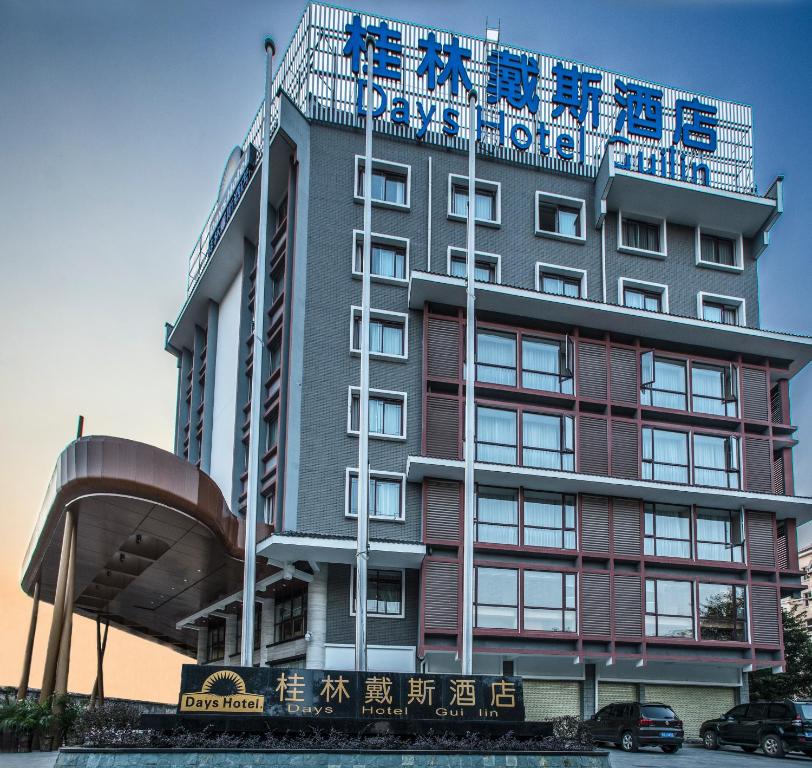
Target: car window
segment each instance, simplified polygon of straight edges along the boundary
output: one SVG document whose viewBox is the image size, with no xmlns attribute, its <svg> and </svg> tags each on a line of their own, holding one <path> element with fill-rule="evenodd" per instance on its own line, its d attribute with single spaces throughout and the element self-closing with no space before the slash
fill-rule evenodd
<svg viewBox="0 0 812 768">
<path fill-rule="evenodd" d="M 794 713 L 793 713 L 789 707 L 784 704 L 774 703 L 769 705 L 768 715 L 768 719 L 772 719 L 787 720 L 792 719 Z"/>
<path fill-rule="evenodd" d="M 675 719 L 676 717 L 674 712 L 670 707 L 658 705 L 646 705 L 641 707 L 641 716 L 653 719 Z"/>
<path fill-rule="evenodd" d="M 612 707 L 610 706 L 605 707 L 598 711 L 595 715 L 595 720 L 602 720 L 607 719 L 610 715 Z"/>
<path fill-rule="evenodd" d="M 748 707 L 747 703 L 735 707 L 726 713 L 725 717 L 736 718 L 740 718 L 744 717 Z"/>
<path fill-rule="evenodd" d="M 812 720 L 812 703 L 800 703 L 796 702 L 794 706 L 798 714 L 802 719 L 807 720 Z"/>
<path fill-rule="evenodd" d="M 747 713 L 747 720 L 753 720 L 766 719 L 767 715 L 768 707 L 767 703 L 751 703 L 748 708 Z"/>
</svg>

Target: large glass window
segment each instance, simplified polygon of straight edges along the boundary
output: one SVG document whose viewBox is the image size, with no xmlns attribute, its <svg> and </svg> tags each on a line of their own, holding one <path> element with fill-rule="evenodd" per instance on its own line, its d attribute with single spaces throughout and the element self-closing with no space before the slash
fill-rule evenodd
<svg viewBox="0 0 812 768">
<path fill-rule="evenodd" d="M 403 400 L 395 398 L 387 398 L 370 395 L 369 400 L 369 431 L 371 435 L 399 436 L 403 435 Z M 359 430 L 360 400 L 360 395 L 353 393 L 351 404 L 351 429 L 355 431 Z"/>
<path fill-rule="evenodd" d="M 494 283 L 496 281 L 496 266 L 493 262 L 476 259 L 475 262 L 475 281 Z M 452 256 L 450 261 L 451 275 L 456 277 L 467 278 L 467 266 L 466 257 L 462 256 Z"/>
<path fill-rule="evenodd" d="M 476 436 L 476 459 L 485 462 L 517 465 L 517 415 L 515 411 L 478 406 L 477 411 Z"/>
<path fill-rule="evenodd" d="M 581 298 L 581 279 L 548 272 L 542 272 L 540 276 L 539 286 L 542 293 L 558 295 L 577 298 Z"/>
<path fill-rule="evenodd" d="M 648 427 L 644 427 L 642 431 L 642 468 L 643 479 L 679 483 L 688 483 L 688 437 L 686 433 Z"/>
<path fill-rule="evenodd" d="M 385 321 L 379 318 L 371 317 L 369 327 L 369 345 L 370 353 L 397 356 L 405 356 L 405 351 L 404 345 L 405 331 L 403 323 L 398 321 Z M 361 318 L 360 313 L 354 317 L 353 330 L 353 349 L 360 350 L 360 336 Z"/>
<path fill-rule="evenodd" d="M 701 261 L 705 262 L 731 266 L 735 266 L 735 244 L 732 239 L 703 234 L 701 236 Z"/>
<path fill-rule="evenodd" d="M 576 531 L 575 496 L 533 491 L 526 491 L 524 496 L 523 515 L 523 537 L 525 546 L 572 549 L 576 549 Z"/>
<path fill-rule="evenodd" d="M 572 344 L 568 337 L 564 342 L 536 338 L 522 337 L 522 386 L 526 388 L 568 394 L 573 394 L 572 357 Z"/>
<path fill-rule="evenodd" d="M 304 637 L 307 627 L 307 592 L 303 589 L 297 589 L 288 595 L 277 595 L 275 601 L 274 644 Z"/>
<path fill-rule="evenodd" d="M 400 519 L 402 507 L 401 502 L 402 484 L 400 480 L 396 479 L 370 476 L 369 485 L 369 517 L 388 519 Z M 358 476 L 353 474 L 350 478 L 350 503 L 349 508 L 351 516 L 358 516 Z"/>
<path fill-rule="evenodd" d="M 513 490 L 479 486 L 477 490 L 476 525 L 476 540 L 480 542 L 507 544 L 518 544 L 518 496 L 517 491 Z"/>
<path fill-rule="evenodd" d="M 478 381 L 512 386 L 516 386 L 516 336 L 512 334 L 505 334 L 488 331 L 477 331 L 477 360 L 476 375 Z"/>
<path fill-rule="evenodd" d="M 641 404 L 646 405 L 681 410 L 687 410 L 687 398 L 686 367 L 684 362 L 665 358 L 655 357 L 650 351 L 641 355 Z"/>
<path fill-rule="evenodd" d="M 622 244 L 627 247 L 641 249 L 656 252 L 660 252 L 660 227 L 659 225 L 632 219 L 623 218 L 622 223 Z"/>
<path fill-rule="evenodd" d="M 212 617 L 208 620 L 207 649 L 207 660 L 210 662 L 224 660 L 226 623 L 224 619 Z"/>
<path fill-rule="evenodd" d="M 476 626 L 480 628 L 487 628 L 518 629 L 518 572 L 512 569 L 476 567 L 476 598 L 475 602 Z"/>
<path fill-rule="evenodd" d="M 664 504 L 645 503 L 644 512 L 645 539 L 644 550 L 646 555 L 677 558 L 691 558 L 691 520 L 690 507 Z"/>
<path fill-rule="evenodd" d="M 368 615 L 381 616 L 399 616 L 403 614 L 403 572 L 398 570 L 369 569 L 367 579 L 367 609 Z M 356 585 L 355 570 L 353 569 L 351 574 L 352 582 L 353 613 L 356 605 Z"/>
<path fill-rule="evenodd" d="M 496 191 L 489 189 L 475 189 L 475 219 L 490 222 L 496 221 Z M 467 185 L 454 185 L 452 191 L 452 213 L 458 216 L 468 217 L 468 189 Z"/>
<path fill-rule="evenodd" d="M 371 265 L 370 272 L 372 276 L 396 279 L 406 279 L 406 253 L 405 248 L 382 244 L 372 243 L 371 252 Z M 361 272 L 363 268 L 363 242 L 358 242 L 356 248 L 356 271 Z"/>
<path fill-rule="evenodd" d="M 692 582 L 655 579 L 646 579 L 646 613 L 645 622 L 646 636 L 694 638 L 693 597 Z"/>
<path fill-rule="evenodd" d="M 406 175 L 388 170 L 373 167 L 372 176 L 372 200 L 400 205 L 406 205 L 406 189 L 407 179 Z M 359 166 L 359 174 L 357 192 L 359 196 L 364 196 L 364 168 Z"/>
<path fill-rule="evenodd" d="M 736 417 L 737 413 L 737 369 L 733 366 L 715 366 L 700 364 L 693 364 L 691 370 L 692 408 L 695 412 Z"/>
<path fill-rule="evenodd" d="M 576 578 L 574 574 L 565 574 L 554 572 L 525 570 L 524 574 L 523 595 L 523 629 L 553 632 L 575 632 L 577 628 L 576 607 Z"/>
<path fill-rule="evenodd" d="M 580 208 L 563 205 L 558 205 L 548 202 L 541 202 L 539 206 L 539 229 L 543 232 L 555 233 L 569 237 L 581 237 Z"/>
<path fill-rule="evenodd" d="M 700 640 L 747 641 L 746 625 L 746 606 L 744 587 L 719 584 L 699 583 L 699 618 Z"/>
<path fill-rule="evenodd" d="M 744 562 L 744 542 L 743 519 L 742 514 L 737 511 L 711 509 L 699 507 L 696 511 L 696 558 L 702 560 L 711 560 L 729 562 Z"/>
<path fill-rule="evenodd" d="M 739 488 L 739 447 L 738 438 L 731 436 L 722 436 L 694 434 L 693 439 L 694 461 L 694 483 L 700 485 L 731 488 Z"/>
<path fill-rule="evenodd" d="M 527 412 L 523 412 L 522 421 L 523 439 L 522 462 L 524 466 L 538 467 L 571 471 L 574 469 L 574 442 L 572 417 Z"/>
</svg>

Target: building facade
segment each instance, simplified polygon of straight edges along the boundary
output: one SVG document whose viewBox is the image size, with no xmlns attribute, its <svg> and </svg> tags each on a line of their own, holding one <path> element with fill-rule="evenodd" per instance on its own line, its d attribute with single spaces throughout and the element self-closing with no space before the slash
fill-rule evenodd
<svg viewBox="0 0 812 768">
<path fill-rule="evenodd" d="M 796 610 L 805 618 L 808 630 L 812 633 L 812 546 L 808 546 L 799 550 L 798 559 L 799 567 L 802 572 L 801 578 L 802 586 L 802 590 L 798 596 L 785 598 L 784 603 L 787 608 Z"/>
<path fill-rule="evenodd" d="M 483 40 L 311 3 L 276 69 L 269 147 L 262 147 L 262 110 L 226 165 L 216 204 L 191 255 L 186 302 L 167 331 L 166 347 L 179 362 L 175 461 L 216 486 L 221 521 L 198 534 L 226 551 L 211 559 L 204 544 L 185 553 L 153 588 L 162 595 L 148 614 L 123 592 L 76 608 L 88 614 L 116 607 L 114 622 L 178 647 L 204 663 L 239 663 L 241 586 L 233 573 L 244 538 L 251 449 L 259 455 L 257 510 L 260 521 L 254 663 L 346 669 L 353 666 L 361 280 L 363 224 L 365 34 L 376 36 L 373 80 L 379 106 L 373 143 L 370 360 L 370 546 L 368 592 L 369 667 L 381 671 L 459 672 L 462 616 L 467 170 L 466 92 L 472 86 L 480 93 L 476 171 L 476 507 L 474 513 L 474 672 L 522 675 L 529 717 L 591 713 L 612 700 L 668 700 L 694 731 L 699 722 L 747 698 L 746 671 L 783 667 L 780 601 L 800 588 L 795 528 L 812 516 L 811 501 L 794 493 L 789 381 L 812 357 L 811 339 L 760 328 L 757 265 L 783 207 L 781 178 L 759 195 L 753 181 L 750 107 L 698 96 L 504 46 L 492 32 Z M 259 251 L 260 176 L 268 168 L 266 253 Z M 29 590 L 45 562 L 35 546 L 23 577 Z M 257 280 L 264 281 L 264 327 L 253 328 Z M 262 390 L 251 387 L 255 362 L 262 365 Z M 252 398 L 261 398 L 261 420 L 250 420 Z M 505 72 L 519 70 L 518 94 Z"/>
</svg>

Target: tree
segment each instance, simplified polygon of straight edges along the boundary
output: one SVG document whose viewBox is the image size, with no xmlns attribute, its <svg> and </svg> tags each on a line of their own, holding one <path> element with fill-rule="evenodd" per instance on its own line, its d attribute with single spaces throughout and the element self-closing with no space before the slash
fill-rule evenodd
<svg viewBox="0 0 812 768">
<path fill-rule="evenodd" d="M 778 700 L 786 698 L 812 698 L 812 637 L 807 628 L 805 619 L 794 606 L 790 609 L 784 608 L 782 612 L 783 635 L 785 648 L 785 670 L 783 674 L 774 674 L 769 670 L 760 670 L 750 675 L 750 700 Z"/>
</svg>

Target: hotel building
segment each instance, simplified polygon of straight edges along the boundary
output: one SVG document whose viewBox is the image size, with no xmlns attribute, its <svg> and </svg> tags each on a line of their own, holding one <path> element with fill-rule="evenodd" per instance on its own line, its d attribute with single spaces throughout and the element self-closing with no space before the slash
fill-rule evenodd
<svg viewBox="0 0 812 768">
<path fill-rule="evenodd" d="M 365 34 L 375 37 L 374 78 L 380 114 L 374 121 L 370 331 L 368 644 L 370 670 L 459 672 L 462 623 L 468 87 L 479 93 L 475 212 L 476 286 L 474 582 L 473 672 L 521 675 L 529 718 L 591 713 L 615 700 L 665 700 L 674 706 L 694 736 L 700 721 L 747 699 L 747 671 L 783 667 L 780 599 L 801 589 L 795 526 L 812 519 L 812 501 L 794 492 L 789 382 L 812 358 L 812 339 L 760 327 L 757 266 L 783 208 L 781 177 L 760 192 L 754 182 L 750 107 L 703 96 L 504 45 L 495 29 L 480 39 L 310 3 L 287 49 L 277 60 L 265 147 L 262 108 L 227 161 L 215 204 L 190 257 L 186 300 L 166 333 L 166 350 L 178 360 L 177 418 L 174 454 L 113 437 L 83 437 L 64 449 L 24 563 L 22 586 L 43 598 L 186 653 L 202 664 L 239 664 L 246 512 L 250 497 L 258 516 L 254 664 L 340 669 L 353 667 L 363 218 Z M 262 175 L 267 171 L 267 224 L 260 235 Z M 258 280 L 264 296 L 261 328 L 254 325 Z"/>
</svg>

